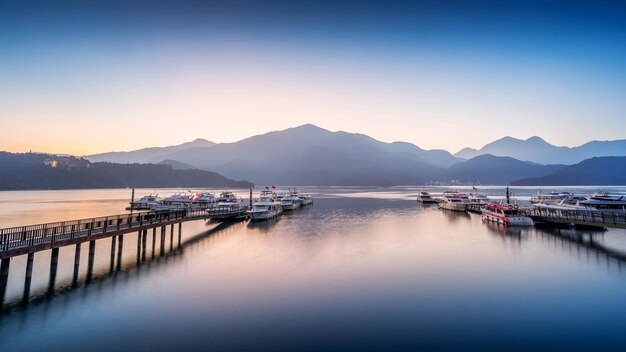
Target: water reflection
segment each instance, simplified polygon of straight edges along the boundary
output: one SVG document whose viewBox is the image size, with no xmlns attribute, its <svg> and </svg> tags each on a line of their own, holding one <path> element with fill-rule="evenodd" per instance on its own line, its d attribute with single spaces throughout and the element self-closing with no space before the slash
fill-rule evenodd
<svg viewBox="0 0 626 352">
<path fill-rule="evenodd" d="M 205 223 L 200 221 L 183 225 L 184 240 L 180 249 L 168 230 L 162 257 L 159 228 L 144 235 L 125 234 L 122 246 L 123 260 L 109 254 L 120 242 L 98 241 L 91 277 L 89 281 L 87 243 L 80 250 L 81 271 L 76 279 L 73 264 L 74 248 L 62 251 L 53 295 L 46 296 L 50 253 L 36 254 L 42 270 L 34 274 L 30 302 L 22 304 L 16 286 L 21 294 L 25 257 L 10 266 L 14 277 L 11 304 L 0 319 L 0 341 L 6 350 L 81 349 L 66 331 L 94 342 L 90 349 L 110 350 L 110 336 L 116 336 L 119 349 L 258 349 L 367 349 L 377 345 L 383 349 L 429 350 L 508 349 L 513 339 L 522 347 L 562 350 L 572 331 L 577 331 L 576 346 L 599 348 L 624 345 L 626 275 L 621 270 L 626 230 L 599 232 L 568 229 L 508 228 L 481 221 L 480 215 L 452 213 L 418 205 L 403 188 L 358 190 L 358 197 L 342 195 L 354 190 L 333 189 L 327 197 L 320 188 L 314 205 L 270 222 Z"/>
<path fill-rule="evenodd" d="M 118 276 L 124 276 L 124 281 L 139 277 L 143 274 L 147 274 L 170 262 L 178 261 L 182 255 L 200 242 L 212 236 L 216 236 L 221 233 L 226 234 L 231 227 L 231 231 L 243 225 L 242 221 L 218 222 L 212 229 L 188 238 L 178 246 L 170 246 L 167 254 L 156 255 L 153 245 L 152 257 L 146 258 L 146 247 L 144 242 L 143 249 L 143 254 L 137 257 L 135 265 L 131 265 L 133 258 L 123 258 L 119 254 L 117 257 L 113 254 L 111 258 L 111 268 L 116 261 L 117 265 L 115 270 L 107 270 L 103 269 L 93 272 L 94 263 L 93 256 L 91 257 L 85 278 L 81 281 L 78 277 L 78 270 L 75 269 L 71 281 L 56 283 L 56 268 L 51 266 L 48 285 L 46 289 L 30 293 L 30 277 L 25 282 L 23 295 L 20 301 L 8 303 L 2 307 L 3 313 L 31 304 L 38 305 L 42 301 L 49 301 L 60 295 L 66 294 L 77 289 L 82 289 L 105 280 L 111 280 L 115 284 Z M 137 237 L 144 239 L 143 235 Z"/>
</svg>

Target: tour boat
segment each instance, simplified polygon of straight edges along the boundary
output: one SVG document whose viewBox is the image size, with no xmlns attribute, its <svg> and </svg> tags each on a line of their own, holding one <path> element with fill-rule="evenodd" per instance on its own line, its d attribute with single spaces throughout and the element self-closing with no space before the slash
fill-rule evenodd
<svg viewBox="0 0 626 352">
<path fill-rule="evenodd" d="M 431 195 L 426 191 L 421 191 L 417 196 L 417 200 L 418 202 L 426 204 L 431 203 L 437 203 L 437 200 L 431 197 Z"/>
<path fill-rule="evenodd" d="M 281 202 L 279 201 L 275 192 L 267 190 L 261 192 L 261 194 L 257 202 L 253 203 L 253 208 L 247 213 L 250 215 L 251 219 L 255 221 L 260 220 L 267 220 L 278 216 L 282 214 L 282 209 Z"/>
<path fill-rule="evenodd" d="M 482 217 L 483 221 L 493 222 L 499 224 L 506 226 L 534 226 L 534 221 L 530 217 L 526 215 L 518 205 L 505 204 L 489 203 L 482 212 Z"/>
<path fill-rule="evenodd" d="M 294 210 L 300 207 L 301 203 L 301 200 L 298 195 L 294 192 L 291 193 L 286 195 L 281 198 L 281 205 L 283 210 L 287 211 Z"/>
<path fill-rule="evenodd" d="M 479 207 L 485 206 L 491 202 L 491 201 L 486 195 L 482 194 L 470 194 L 469 196 L 469 200 L 470 204 L 476 206 L 481 206 Z"/>
<path fill-rule="evenodd" d="M 200 192 L 202 193 L 198 193 L 192 197 L 192 202 L 197 203 L 204 207 L 214 205 L 218 202 L 218 198 L 213 193 L 209 192 Z"/>
<path fill-rule="evenodd" d="M 537 193 L 530 198 L 530 202 L 534 204 L 537 203 L 545 203 L 543 204 L 552 203 L 557 203 L 572 196 L 569 192 L 548 192 L 550 193 L 541 194 Z"/>
<path fill-rule="evenodd" d="M 150 210 L 154 207 L 161 206 L 161 201 L 157 194 L 151 194 L 142 197 L 137 201 L 131 202 L 127 210 Z"/>
<path fill-rule="evenodd" d="M 589 197 L 589 199 L 585 200 L 579 202 L 580 205 L 590 210 L 594 210 L 606 212 L 617 212 L 619 213 L 626 212 L 626 196 L 622 195 L 611 195 L 606 193 L 604 194 L 595 194 Z"/>
<path fill-rule="evenodd" d="M 222 219 L 234 218 L 232 213 L 241 214 L 234 217 L 235 218 L 242 218 L 246 213 L 247 208 L 247 204 L 240 199 L 239 199 L 231 192 L 223 192 L 219 199 L 220 199 L 215 206 L 207 210 L 211 216 L 211 219 L 219 220 Z"/>
<path fill-rule="evenodd" d="M 198 203 L 194 203 L 195 194 L 183 192 L 179 192 L 172 195 L 163 199 L 160 205 L 158 210 L 175 210 L 188 209 L 197 207 Z M 152 210 L 157 210 L 156 208 Z"/>
<path fill-rule="evenodd" d="M 237 202 L 238 200 L 237 196 L 232 192 L 228 191 L 225 191 L 221 193 L 217 201 L 220 202 Z"/>
<path fill-rule="evenodd" d="M 311 205 L 313 203 L 313 199 L 311 195 L 307 194 L 298 194 L 299 199 L 300 197 L 301 206 Z"/>
<path fill-rule="evenodd" d="M 462 193 L 450 192 L 444 192 L 444 196 L 443 201 L 438 203 L 438 208 L 442 209 L 454 211 L 465 212 L 469 204 L 468 196 Z"/>
</svg>

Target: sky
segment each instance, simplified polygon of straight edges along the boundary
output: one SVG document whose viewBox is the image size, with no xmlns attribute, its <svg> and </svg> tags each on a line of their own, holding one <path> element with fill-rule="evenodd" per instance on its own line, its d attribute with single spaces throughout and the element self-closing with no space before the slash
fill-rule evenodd
<svg viewBox="0 0 626 352">
<path fill-rule="evenodd" d="M 228 143 L 254 135 L 310 123 L 327 129 L 363 133 L 387 142 L 408 141 L 426 149 L 445 149 L 453 153 L 465 147 L 478 148 L 505 135 L 526 138 L 537 135 L 556 145 L 576 146 L 591 140 L 626 139 L 626 4 L 606 1 L 407 1 L 403 2 L 333 1 L 270 2 L 226 1 L 20 1 L 0 0 L 0 150 L 19 152 L 36 151 L 79 155 L 177 144 L 199 138 Z"/>
</svg>

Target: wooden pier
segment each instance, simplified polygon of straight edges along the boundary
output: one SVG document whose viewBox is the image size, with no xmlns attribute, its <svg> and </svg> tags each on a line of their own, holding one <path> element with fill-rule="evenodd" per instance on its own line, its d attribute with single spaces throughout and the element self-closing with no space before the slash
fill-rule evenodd
<svg viewBox="0 0 626 352">
<path fill-rule="evenodd" d="M 167 227 L 170 226 L 170 248 L 173 248 L 174 242 L 175 225 L 178 224 L 177 243 L 181 245 L 182 223 L 189 221 L 215 219 L 226 220 L 246 217 L 248 207 L 245 206 L 237 209 L 221 208 L 187 209 L 153 212 L 130 213 L 94 218 L 15 227 L 0 229 L 0 303 L 3 299 L 8 279 L 11 258 L 22 255 L 27 255 L 27 261 L 25 277 L 25 287 L 29 287 L 32 275 L 34 256 L 36 252 L 52 249 L 50 267 L 50 281 L 53 285 L 56 274 L 60 247 L 75 245 L 74 276 L 77 277 L 80 263 L 80 248 L 83 243 L 89 242 L 88 261 L 88 266 L 92 268 L 95 254 L 95 241 L 111 237 L 111 266 L 117 252 L 118 266 L 121 259 L 123 246 L 124 234 L 138 232 L 137 249 L 138 258 L 145 249 L 148 230 L 152 228 L 152 249 L 154 254 L 155 249 L 157 228 L 160 229 L 160 254 L 164 255 Z"/>
<path fill-rule="evenodd" d="M 607 212 L 591 210 L 587 211 L 563 210 L 556 211 L 548 209 L 534 208 L 529 215 L 538 223 L 557 225 L 572 225 L 582 227 L 601 228 L 605 228 L 609 227 L 626 229 L 626 213 Z"/>
</svg>

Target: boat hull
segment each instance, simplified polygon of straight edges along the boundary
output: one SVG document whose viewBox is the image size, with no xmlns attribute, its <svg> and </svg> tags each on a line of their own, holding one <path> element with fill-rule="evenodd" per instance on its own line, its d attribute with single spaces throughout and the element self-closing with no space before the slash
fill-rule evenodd
<svg viewBox="0 0 626 352">
<path fill-rule="evenodd" d="M 300 204 L 296 203 L 292 203 L 290 204 L 282 204 L 282 207 L 284 211 L 291 211 L 296 209 L 300 207 Z"/>
<path fill-rule="evenodd" d="M 417 200 L 419 202 L 425 204 L 434 204 L 438 203 L 437 200 L 436 200 L 432 198 L 428 198 L 426 199 L 418 197 Z"/>
<path fill-rule="evenodd" d="M 283 213 L 280 211 L 263 211 L 259 212 L 249 212 L 250 218 L 253 221 L 261 221 L 268 220 L 274 218 L 278 216 Z"/>
<path fill-rule="evenodd" d="M 467 210 L 467 204 L 465 203 L 461 203 L 441 202 L 443 203 L 438 203 L 438 207 L 441 209 L 447 210 L 451 211 L 464 212 Z"/>
<path fill-rule="evenodd" d="M 492 213 L 485 210 L 482 215 L 483 221 L 495 223 L 500 224 L 506 226 L 534 226 L 534 222 L 531 217 L 523 216 L 505 216 L 497 214 Z"/>
</svg>

